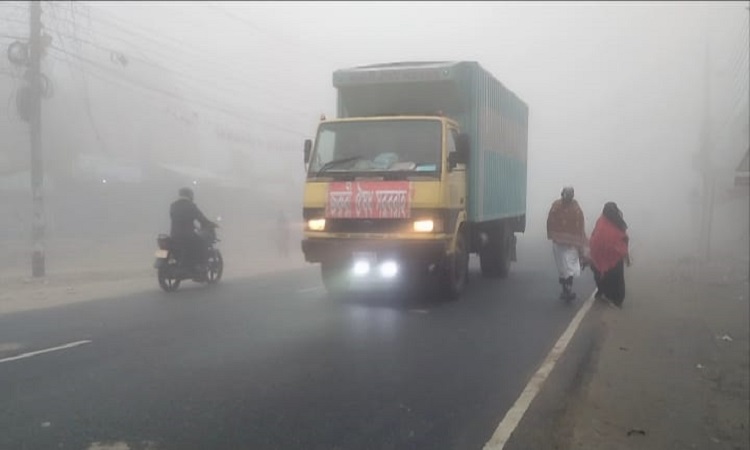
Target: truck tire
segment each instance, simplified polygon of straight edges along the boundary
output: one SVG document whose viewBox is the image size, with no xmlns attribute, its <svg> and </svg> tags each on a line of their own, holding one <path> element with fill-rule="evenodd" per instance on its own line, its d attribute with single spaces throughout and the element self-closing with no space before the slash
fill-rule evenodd
<svg viewBox="0 0 750 450">
<path fill-rule="evenodd" d="M 463 293 L 468 282 L 469 255 L 465 233 L 461 230 L 457 236 L 455 252 L 447 258 L 441 276 L 441 285 L 443 294 L 447 299 L 452 300 L 458 299 Z"/>
<path fill-rule="evenodd" d="M 489 278 L 506 278 L 509 274 L 511 262 L 511 249 L 510 240 L 507 236 L 503 236 L 502 239 L 491 240 L 479 253 L 480 259 L 480 267 L 483 276 Z"/>
<path fill-rule="evenodd" d="M 508 277 L 510 271 L 511 263 L 511 248 L 507 239 L 501 247 L 498 267 L 497 274 L 498 278 L 504 279 Z"/>
<path fill-rule="evenodd" d="M 329 295 L 336 297 L 343 295 L 347 289 L 347 283 L 345 278 L 346 272 L 345 268 L 342 265 L 333 263 L 321 263 L 321 278 L 325 288 Z"/>
</svg>

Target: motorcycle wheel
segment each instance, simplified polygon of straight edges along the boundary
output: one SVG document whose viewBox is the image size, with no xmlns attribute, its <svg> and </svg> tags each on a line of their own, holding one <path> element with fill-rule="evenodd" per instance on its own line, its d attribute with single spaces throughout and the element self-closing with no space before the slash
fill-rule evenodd
<svg viewBox="0 0 750 450">
<path fill-rule="evenodd" d="M 157 276 L 160 287 L 166 292 L 174 292 L 180 287 L 181 279 L 169 277 L 168 269 L 168 265 L 162 265 L 158 270 Z"/>
<path fill-rule="evenodd" d="M 219 250 L 215 249 L 212 253 L 208 261 L 208 265 L 207 278 L 209 284 L 214 284 L 219 282 L 223 274 L 223 258 Z"/>
</svg>

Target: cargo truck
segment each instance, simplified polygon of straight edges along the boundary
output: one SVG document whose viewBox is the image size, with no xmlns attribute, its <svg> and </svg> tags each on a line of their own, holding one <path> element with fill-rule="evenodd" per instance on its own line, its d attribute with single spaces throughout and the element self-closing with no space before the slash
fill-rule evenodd
<svg viewBox="0 0 750 450">
<path fill-rule="evenodd" d="M 393 284 L 432 284 L 449 298 L 459 298 L 468 282 L 469 254 L 478 253 L 482 275 L 490 277 L 507 277 L 511 262 L 516 260 L 516 233 L 525 232 L 527 173 L 528 106 L 475 61 L 451 62 L 409 62 L 372 65 L 334 71 L 333 84 L 337 91 L 337 118 L 322 117 L 314 140 L 305 140 L 304 156 L 307 172 L 303 201 L 304 235 L 301 245 L 307 262 L 320 264 L 323 283 L 328 291 L 336 295 L 356 286 L 387 286 Z"/>
</svg>

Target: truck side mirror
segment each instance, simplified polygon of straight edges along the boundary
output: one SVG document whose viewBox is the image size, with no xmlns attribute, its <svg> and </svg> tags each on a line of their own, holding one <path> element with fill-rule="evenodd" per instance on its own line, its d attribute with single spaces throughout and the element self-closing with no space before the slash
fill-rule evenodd
<svg viewBox="0 0 750 450">
<path fill-rule="evenodd" d="M 304 141 L 304 160 L 305 164 L 309 163 L 311 155 L 312 143 L 313 142 L 309 139 L 308 139 Z"/>
<path fill-rule="evenodd" d="M 456 147 L 456 151 L 448 155 L 448 159 L 449 165 L 451 169 L 460 164 L 467 164 L 469 160 L 470 146 L 469 136 L 465 133 L 462 133 L 457 136 L 455 143 Z"/>
</svg>

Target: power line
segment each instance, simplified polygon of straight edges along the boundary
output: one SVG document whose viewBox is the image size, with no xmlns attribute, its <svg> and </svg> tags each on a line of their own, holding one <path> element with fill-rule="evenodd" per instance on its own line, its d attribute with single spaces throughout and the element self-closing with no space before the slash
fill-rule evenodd
<svg viewBox="0 0 750 450">
<path fill-rule="evenodd" d="M 101 150 L 106 154 L 110 154 L 107 144 L 103 138 L 94 118 L 91 106 L 91 100 L 89 90 L 88 80 L 86 76 L 85 71 L 81 70 L 84 87 L 83 94 L 86 112 L 93 131 Z M 64 54 L 69 67 L 73 71 L 73 64 L 68 54 Z M 55 9 L 53 8 L 51 15 L 53 20 L 56 18 Z M 74 24 L 73 33 L 75 34 L 77 30 L 75 23 L 75 18 L 73 18 Z M 61 45 L 67 50 L 64 40 L 61 40 Z"/>
<path fill-rule="evenodd" d="M 205 3 L 204 6 L 220 13 L 226 17 L 238 22 L 275 39 L 278 42 L 285 43 L 301 50 L 302 46 L 298 43 L 293 43 L 261 28 L 255 23 L 247 19 L 231 13 L 215 5 Z M 313 52 L 322 59 L 328 61 L 329 63 L 333 63 L 333 61 L 329 60 L 327 56 L 319 54 L 318 52 Z M 314 61 L 319 63 L 319 59 Z"/>
<path fill-rule="evenodd" d="M 122 25 L 105 17 L 103 18 L 98 18 L 98 21 L 107 23 L 110 31 L 119 29 L 127 38 L 116 36 L 97 30 L 95 34 L 99 37 L 103 37 L 109 40 L 117 41 L 125 44 L 130 51 L 135 51 L 141 54 L 144 59 L 150 61 L 150 58 L 143 53 L 141 47 L 134 45 L 133 38 L 139 38 L 146 41 L 149 41 L 152 46 L 148 49 L 160 54 L 156 56 L 160 59 L 165 59 L 165 56 L 171 57 L 173 53 L 162 53 L 158 51 L 160 47 L 167 47 L 163 42 L 150 36 L 134 32 L 137 27 L 132 27 L 129 25 Z M 68 23 L 72 23 L 70 19 L 59 19 L 60 22 Z M 90 33 L 95 33 L 90 29 L 86 29 Z M 83 41 L 78 36 L 78 40 Z M 155 43 L 157 47 L 152 47 Z M 166 49 L 164 51 L 170 51 Z"/>
<path fill-rule="evenodd" d="M 174 56 L 171 52 L 175 51 L 190 54 L 200 60 L 206 60 L 216 56 L 213 53 L 201 51 L 193 46 L 188 46 L 185 43 L 167 35 L 148 30 L 140 26 L 135 25 L 122 19 L 113 19 L 105 13 L 104 17 L 98 17 L 97 21 L 107 24 L 114 30 L 119 30 L 123 33 L 132 38 L 139 38 L 159 47 L 163 47 L 165 51 L 170 52 L 168 56 Z M 177 43 L 177 45 L 165 43 L 164 39 Z M 93 8 L 101 15 L 102 10 L 98 8 Z M 141 30 L 140 34 L 133 30 Z M 159 39 L 154 36 L 160 36 L 163 39 Z M 130 41 L 131 46 L 133 41 Z M 151 50 L 156 50 L 152 47 Z"/>
<path fill-rule="evenodd" d="M 87 3 L 87 7 L 96 11 L 102 17 L 98 17 L 99 21 L 107 23 L 115 29 L 119 29 L 128 35 L 138 36 L 151 42 L 164 47 L 171 45 L 165 44 L 164 40 L 159 40 L 154 36 L 158 36 L 174 43 L 173 49 L 177 48 L 181 51 L 193 52 L 193 54 L 202 57 L 212 55 L 209 53 L 204 53 L 171 36 L 160 33 L 152 29 L 148 29 L 141 24 L 137 24 L 121 18 L 115 18 L 109 13 L 98 7 L 91 8 Z M 134 33 L 134 30 L 140 30 L 142 33 Z"/>
<path fill-rule="evenodd" d="M 67 56 L 72 56 L 76 58 L 82 58 L 78 55 L 72 54 L 66 49 L 68 48 L 62 49 L 57 48 L 58 51 L 67 52 Z M 157 68 L 169 71 L 171 70 L 163 67 L 156 64 L 151 63 L 145 60 L 144 63 L 149 64 Z M 242 93 L 235 91 L 230 92 L 224 89 L 225 92 L 229 92 L 235 99 L 239 95 Z M 296 114 L 298 114 L 301 116 L 307 116 L 307 114 L 299 111 L 292 111 Z M 113 51 L 105 47 L 93 44 L 106 51 Z M 176 72 L 172 70 L 171 71 L 172 72 L 184 77 L 184 74 Z M 278 127 L 277 124 L 273 126 L 278 129 L 283 129 L 289 131 L 288 129 Z M 92 63 L 94 61 L 89 60 L 83 62 Z M 199 80 L 198 82 L 202 84 L 207 84 Z M 226 112 L 226 109 L 222 109 L 222 111 Z M 99 68 L 102 69 L 101 65 Z M 212 108 L 216 109 L 215 106 Z M 184 100 L 181 96 L 180 98 Z M 56 18 L 59 19 L 59 17 Z M 77 36 L 74 37 L 77 38 Z"/>
<path fill-rule="evenodd" d="M 2 33 L 1 35 L 0 33 L 0 38 L 2 38 L 14 40 L 24 40 L 28 39 L 28 36 L 13 35 L 7 34 Z"/>
<path fill-rule="evenodd" d="M 27 21 L 25 21 L 21 19 L 15 19 L 11 17 L 0 17 L 0 21 L 8 23 L 16 24 L 21 25 L 28 25 Z"/>
<path fill-rule="evenodd" d="M 138 35 L 124 28 L 121 28 L 124 34 L 128 35 L 128 38 L 114 36 L 98 31 L 96 33 L 97 36 L 108 38 L 108 39 L 121 42 L 127 45 L 130 50 L 140 51 L 140 48 L 133 46 L 132 37 L 136 36 Z M 81 29 L 75 19 L 75 13 L 71 11 L 72 16 L 73 14 L 73 19 L 62 18 L 58 18 L 57 21 L 59 23 L 64 23 L 75 26 L 76 30 Z M 147 59 L 149 58 L 145 54 L 140 55 Z M 91 29 L 86 30 L 90 33 L 94 33 Z M 77 35 L 76 39 L 81 39 Z M 65 34 L 59 33 L 63 36 Z"/>
<path fill-rule="evenodd" d="M 215 56 L 212 50 L 206 49 L 203 51 L 176 38 L 147 27 L 142 24 L 136 24 L 121 17 L 116 18 L 110 13 L 101 8 L 95 6 L 93 9 L 105 15 L 105 22 L 108 22 L 117 28 L 132 35 L 134 28 L 140 30 L 147 38 L 160 45 L 164 45 L 164 41 L 155 39 L 156 36 L 174 43 L 174 48 L 178 48 L 182 51 L 186 51 L 192 53 L 200 58 Z M 255 30 L 272 37 L 278 41 L 284 43 L 285 41 L 263 30 L 256 25 L 242 18 L 238 17 L 212 5 L 205 3 L 201 5 L 219 12 L 226 17 L 239 21 Z M 205 23 L 198 23 L 195 27 L 200 27 L 205 25 Z M 300 49 L 300 44 L 290 44 L 295 47 Z"/>
<path fill-rule="evenodd" d="M 143 39 L 159 46 L 167 48 L 171 46 L 173 50 L 187 54 L 191 54 L 199 61 L 207 61 L 220 66 L 226 69 L 226 73 L 238 72 L 239 68 L 235 65 L 226 65 L 226 61 L 221 59 L 217 58 L 216 54 L 208 50 L 202 51 L 195 46 L 186 44 L 185 42 L 163 33 L 159 33 L 128 21 L 121 18 L 115 19 L 107 12 L 102 22 L 109 23 L 114 29 L 119 30 L 129 36 Z M 288 81 L 287 83 L 301 87 L 305 87 L 297 81 Z M 267 73 L 275 79 L 279 78 L 279 72 Z M 310 59 L 311 63 L 319 64 L 320 60 Z M 255 68 L 252 74 L 257 76 L 259 68 Z M 103 10 L 96 7 L 92 9 L 95 9 L 99 15 Z M 163 40 L 168 40 L 175 43 L 175 45 L 167 44 Z M 258 66 L 262 71 L 266 66 L 260 63 Z M 141 30 L 141 33 L 134 32 L 133 29 Z M 203 24 L 197 24 L 197 28 Z M 157 39 L 156 36 L 157 36 L 163 39 Z"/>
<path fill-rule="evenodd" d="M 59 8 L 70 12 L 71 19 L 53 15 L 52 19 L 58 28 L 66 28 L 65 24 L 73 24 L 73 38 L 60 31 L 55 32 L 60 39 L 60 47 L 55 46 L 51 49 L 62 54 L 71 69 L 73 69 L 71 58 L 79 60 L 79 69 L 84 78 L 88 75 L 102 81 L 145 91 L 179 100 L 188 104 L 193 104 L 255 124 L 263 123 L 217 103 L 208 101 L 190 101 L 178 94 L 162 88 L 156 88 L 140 81 L 128 79 L 123 74 L 92 59 L 85 58 L 72 52 L 66 42 L 73 42 L 90 46 L 100 51 L 111 53 L 115 50 L 92 40 L 86 40 L 76 34 L 80 30 L 110 40 L 118 40 L 128 45 L 128 52 L 138 52 L 143 58 L 130 57 L 131 60 L 162 71 L 178 75 L 180 82 L 192 82 L 205 85 L 204 80 L 195 76 L 188 76 L 183 72 L 162 65 L 152 60 L 144 51 L 168 55 L 167 59 L 173 62 L 173 56 L 168 47 L 179 48 L 181 53 L 197 55 L 202 59 L 209 55 L 219 60 L 215 54 L 203 52 L 165 34 L 134 32 L 133 29 L 145 30 L 143 27 L 130 27 L 130 25 L 113 24 L 114 20 L 101 20 L 110 24 L 109 33 L 99 33 L 86 28 L 78 28 L 75 22 L 77 5 L 71 1 L 69 8 Z M 224 15 L 262 32 L 256 25 L 216 7 L 208 6 Z M 234 90 L 221 85 L 215 89 L 234 96 L 244 95 L 244 92 Z M 133 38 L 154 43 L 145 50 L 133 43 Z M 304 134 L 274 124 L 270 127 L 300 136 Z M 95 72 L 84 70 L 83 64 L 116 79 L 110 79 Z M 278 96 L 261 86 L 260 91 L 278 101 Z M 128 34 L 129 39 L 113 37 L 111 31 Z M 235 67 L 231 67 L 222 78 L 230 78 L 227 74 L 240 72 Z M 89 4 L 82 5 L 89 14 L 89 28 L 91 25 Z M 165 45 L 164 38 L 177 43 L 177 45 Z M 301 116 L 308 116 L 308 114 L 300 111 L 294 111 Z M 183 61 L 177 64 L 189 67 L 191 66 Z M 242 79 L 243 86 L 248 85 L 248 79 Z M 57 9 L 57 4 L 51 3 L 53 9 Z M 163 37 L 158 40 L 155 36 Z M 240 80 L 241 76 L 233 79 Z M 275 108 L 282 108 L 276 104 Z M 101 11 L 97 5 L 96 10 Z M 52 30 L 51 25 L 48 30 Z"/>
<path fill-rule="evenodd" d="M 157 93 L 170 98 L 197 105 L 209 110 L 212 110 L 240 120 L 255 124 L 264 125 L 282 131 L 295 134 L 301 136 L 305 136 L 301 132 L 277 125 L 279 124 L 262 121 L 255 118 L 250 118 L 244 114 L 211 102 L 197 99 L 193 99 L 189 100 L 178 94 L 169 91 L 144 84 L 144 83 L 129 79 L 125 79 L 111 69 L 104 66 L 94 61 L 53 46 L 52 48 L 59 52 L 66 53 L 70 56 L 79 60 L 90 66 L 114 76 L 120 81 L 153 93 Z"/>
<path fill-rule="evenodd" d="M 254 89 L 255 85 L 248 83 L 247 78 L 235 77 L 228 75 L 237 72 L 237 67 L 228 67 L 219 78 L 227 79 L 243 86 L 245 90 L 251 90 L 272 100 L 278 102 L 280 94 L 260 86 Z M 139 53 L 145 57 L 141 62 L 163 71 L 167 71 L 186 79 L 196 81 L 196 77 L 187 77 L 184 72 L 174 70 L 166 67 L 152 60 L 139 51 Z M 280 107 L 291 113 L 306 117 L 310 115 L 309 113 L 291 109 L 287 107 Z M 203 79 L 198 79 L 197 83 L 202 86 L 214 83 L 217 79 L 213 78 L 209 80 Z M 133 43 L 128 40 L 120 38 L 113 38 L 109 35 L 110 38 L 124 42 L 132 49 L 138 51 L 138 47 L 133 47 Z M 195 68 L 186 63 L 179 61 L 176 65 L 180 65 L 186 67 L 189 72 L 196 72 Z M 104 46 L 88 41 L 86 42 L 100 49 L 105 49 L 108 51 L 113 51 Z M 158 47 L 149 49 L 158 53 Z M 161 54 L 158 58 L 165 59 L 165 54 Z M 61 38 L 68 35 L 58 33 Z M 232 92 L 231 95 L 236 96 L 238 92 Z M 166 59 L 171 59 L 171 53 Z M 153 40 L 150 38 L 145 36 L 145 39 Z M 86 41 L 79 39 L 82 43 Z M 171 65 L 175 65 L 173 60 Z M 240 95 L 244 95 L 243 91 Z"/>
<path fill-rule="evenodd" d="M 102 82 L 106 84 L 111 84 L 118 85 L 121 87 L 127 88 L 132 90 L 134 86 L 126 83 L 122 80 L 109 78 L 93 72 L 88 72 L 88 76 L 92 78 Z M 252 119 L 241 117 L 236 117 L 239 121 L 250 124 L 257 124 L 258 122 Z M 302 135 L 297 132 L 286 130 L 281 130 L 285 132 L 293 134 L 300 136 Z M 219 125 L 218 123 L 211 121 L 206 121 L 213 125 Z M 149 99 L 154 102 L 154 105 L 161 104 L 153 99 Z"/>
<path fill-rule="evenodd" d="M 194 76 L 187 76 L 184 72 L 166 67 L 153 61 L 130 57 L 129 61 L 138 62 L 149 67 L 165 72 L 177 77 L 176 80 L 186 84 L 190 90 L 197 91 L 204 90 L 204 93 L 208 94 L 204 87 L 216 81 Z M 244 82 L 243 88 L 230 88 L 225 85 L 216 85 L 212 87 L 212 94 L 218 91 L 223 93 L 234 99 L 247 95 L 246 88 L 248 82 Z M 109 55 L 122 52 L 88 41 L 79 39 L 77 42 L 87 44 Z M 280 105 L 275 105 L 276 108 L 284 110 L 289 114 L 297 115 L 301 118 L 311 116 L 308 113 Z M 274 95 L 267 90 L 260 92 L 265 92 L 267 98 Z M 63 36 L 58 33 L 57 36 Z M 189 86 L 192 82 L 193 86 Z"/>
<path fill-rule="evenodd" d="M 16 12 L 16 15 L 27 15 L 26 5 L 22 5 L 21 3 L 17 2 L 3 2 L 5 3 L 0 3 L 0 7 L 4 10 Z M 4 17 L 8 17 L 7 15 Z"/>
<path fill-rule="evenodd" d="M 731 85 L 727 92 L 733 99 L 727 110 L 726 118 L 718 129 L 716 135 L 725 137 L 730 128 L 736 123 L 741 112 L 744 103 L 746 104 L 750 102 L 748 96 L 750 75 L 748 48 L 750 45 L 750 29 L 748 28 L 747 21 L 744 21 L 733 31 L 731 40 L 738 43 L 734 45 L 734 56 L 732 59 L 731 52 L 727 60 L 727 66 L 731 65 L 731 69 L 728 69 L 726 73 L 731 77 Z"/>
<path fill-rule="evenodd" d="M 119 78 L 112 78 L 93 72 L 86 72 L 86 76 L 97 80 L 108 85 L 114 85 L 119 87 L 128 89 L 138 91 L 146 90 L 151 92 L 152 88 L 147 88 Z M 237 119 L 242 122 L 256 125 L 259 123 L 257 120 L 233 114 L 229 114 L 223 111 L 219 111 L 219 112 Z M 289 134 L 294 134 L 297 136 L 303 136 L 298 132 L 287 129 L 281 129 L 278 127 L 271 127 Z M 145 97 L 155 106 L 163 104 L 155 99 Z M 205 122 L 215 125 L 219 125 L 219 123 L 209 120 Z M 186 103 L 190 103 L 190 102 L 179 97 L 178 100 L 182 100 Z M 166 96 L 174 98 L 171 93 Z M 204 107 L 204 109 L 210 109 L 212 108 Z M 165 94 L 162 92 L 157 92 L 160 94 Z M 83 71 L 82 67 L 80 70 Z"/>
</svg>

